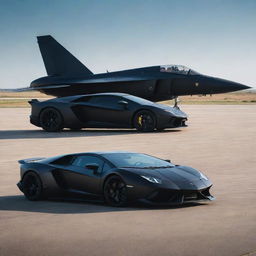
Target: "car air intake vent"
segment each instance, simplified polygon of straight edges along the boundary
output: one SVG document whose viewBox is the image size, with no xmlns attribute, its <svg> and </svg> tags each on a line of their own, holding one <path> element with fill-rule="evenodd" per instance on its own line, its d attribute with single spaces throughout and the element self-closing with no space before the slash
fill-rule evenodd
<svg viewBox="0 0 256 256">
<path fill-rule="evenodd" d="M 149 200 L 153 202 L 164 203 L 168 203 L 166 202 L 173 203 L 177 203 L 181 202 L 182 198 L 182 196 L 179 192 L 171 190 L 162 189 L 158 189 L 149 196 L 148 199 Z"/>
<path fill-rule="evenodd" d="M 178 127 L 182 126 L 183 119 L 177 118 L 174 120 L 173 126 L 174 124 L 174 127 Z"/>
<path fill-rule="evenodd" d="M 206 189 L 201 191 L 201 194 L 204 196 L 211 196 L 209 190 L 209 188 Z"/>
<path fill-rule="evenodd" d="M 57 169 L 53 171 L 52 170 L 52 174 L 55 179 L 55 180 L 59 187 L 63 189 L 67 189 L 68 187 L 68 186 L 63 176 L 63 172 L 61 170 Z"/>
<path fill-rule="evenodd" d="M 198 199 L 198 195 L 195 191 L 194 193 L 189 193 L 191 194 L 184 195 L 184 201 L 197 200 Z"/>
</svg>

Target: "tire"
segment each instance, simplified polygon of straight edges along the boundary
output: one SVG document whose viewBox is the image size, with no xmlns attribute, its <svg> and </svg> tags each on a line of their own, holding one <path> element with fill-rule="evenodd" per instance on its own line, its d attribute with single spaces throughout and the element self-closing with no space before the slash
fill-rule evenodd
<svg viewBox="0 0 256 256">
<path fill-rule="evenodd" d="M 138 131 L 145 132 L 151 132 L 155 130 L 156 126 L 156 120 L 155 115 L 151 112 L 146 110 L 142 110 L 138 112 L 137 112 L 134 117 L 133 121 L 133 125 Z"/>
<path fill-rule="evenodd" d="M 31 201 L 37 201 L 42 199 L 43 197 L 43 190 L 42 183 L 40 178 L 37 174 L 33 172 L 26 173 L 22 181 L 23 192 L 26 198 Z"/>
<path fill-rule="evenodd" d="M 127 205 L 127 190 L 125 182 L 122 179 L 122 178 L 116 175 L 109 177 L 106 181 L 104 187 L 104 196 L 105 202 L 109 205 L 116 207 L 121 207 Z"/>
<path fill-rule="evenodd" d="M 59 111 L 57 109 L 48 107 L 50 108 L 46 108 L 41 112 L 39 120 L 40 120 L 40 126 L 46 131 L 50 132 L 54 132 L 61 131 L 63 128 L 63 118 Z"/>
</svg>

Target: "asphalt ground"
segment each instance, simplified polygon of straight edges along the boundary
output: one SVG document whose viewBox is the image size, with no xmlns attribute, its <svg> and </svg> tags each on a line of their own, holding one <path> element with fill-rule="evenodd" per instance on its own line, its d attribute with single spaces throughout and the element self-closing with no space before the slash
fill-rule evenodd
<svg viewBox="0 0 256 256">
<path fill-rule="evenodd" d="M 181 108 L 189 114 L 188 128 L 141 134 L 131 130 L 85 130 L 74 132 L 69 130 L 59 133 L 47 133 L 29 123 L 29 108 L 0 109 L 0 255 L 148 255 L 238 255 L 256 255 L 256 105 L 186 105 Z M 51 156 L 65 153 L 95 151 L 105 150 L 122 150 L 148 153 L 166 159 L 171 159 L 173 163 L 191 166 L 200 170 L 210 178 L 214 184 L 212 194 L 217 198 L 214 202 L 202 204 L 194 204 L 181 207 L 154 208 L 137 205 L 126 208 L 113 208 L 100 203 L 49 201 L 31 202 L 25 199 L 16 186 L 19 179 L 19 166 L 16 160 L 32 157 Z"/>
</svg>

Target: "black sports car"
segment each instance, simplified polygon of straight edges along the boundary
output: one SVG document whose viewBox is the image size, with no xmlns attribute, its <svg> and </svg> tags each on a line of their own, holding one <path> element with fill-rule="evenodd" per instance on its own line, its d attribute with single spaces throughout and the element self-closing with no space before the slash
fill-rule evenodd
<svg viewBox="0 0 256 256">
<path fill-rule="evenodd" d="M 178 108 L 155 103 L 132 95 L 117 93 L 103 93 L 101 94 L 97 94 L 73 96 L 52 99 L 41 102 L 34 100 L 30 101 L 32 108 L 32 113 L 30 117 L 30 122 L 35 125 L 41 127 L 45 130 L 50 132 L 59 131 L 64 128 L 79 129 L 88 127 L 95 128 L 135 128 L 140 131 L 152 131 L 156 129 L 161 130 L 168 128 L 172 128 L 185 126 L 185 122 L 187 119 L 187 115 Z"/>
<path fill-rule="evenodd" d="M 86 197 L 87 200 L 105 200 L 109 205 L 116 206 L 123 206 L 132 201 L 140 201 L 153 204 L 163 204 L 165 205 L 204 200 L 213 200 L 214 198 L 209 191 L 212 185 L 211 181 L 202 173 L 190 167 L 175 165 L 168 160 L 164 160 L 144 154 L 124 152 L 97 152 L 95 153 L 82 153 L 63 155 L 50 158 L 39 158 L 20 160 L 21 168 L 21 181 L 17 184 L 19 188 L 29 200 L 38 200 L 51 197 Z"/>
</svg>

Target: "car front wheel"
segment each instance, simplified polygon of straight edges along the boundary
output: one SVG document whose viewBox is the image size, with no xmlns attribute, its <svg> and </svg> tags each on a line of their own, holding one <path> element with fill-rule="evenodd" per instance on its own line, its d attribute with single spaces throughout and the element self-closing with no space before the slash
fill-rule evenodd
<svg viewBox="0 0 256 256">
<path fill-rule="evenodd" d="M 127 190 L 125 182 L 122 179 L 122 178 L 116 175 L 114 175 L 107 179 L 107 180 L 104 186 L 104 196 L 106 203 L 112 206 L 118 207 L 125 206 L 127 203 Z"/>
<path fill-rule="evenodd" d="M 155 130 L 156 126 L 156 120 L 155 115 L 151 112 L 146 110 L 142 110 L 135 114 L 133 122 L 134 127 L 139 131 L 146 132 L 151 132 Z"/>
</svg>

